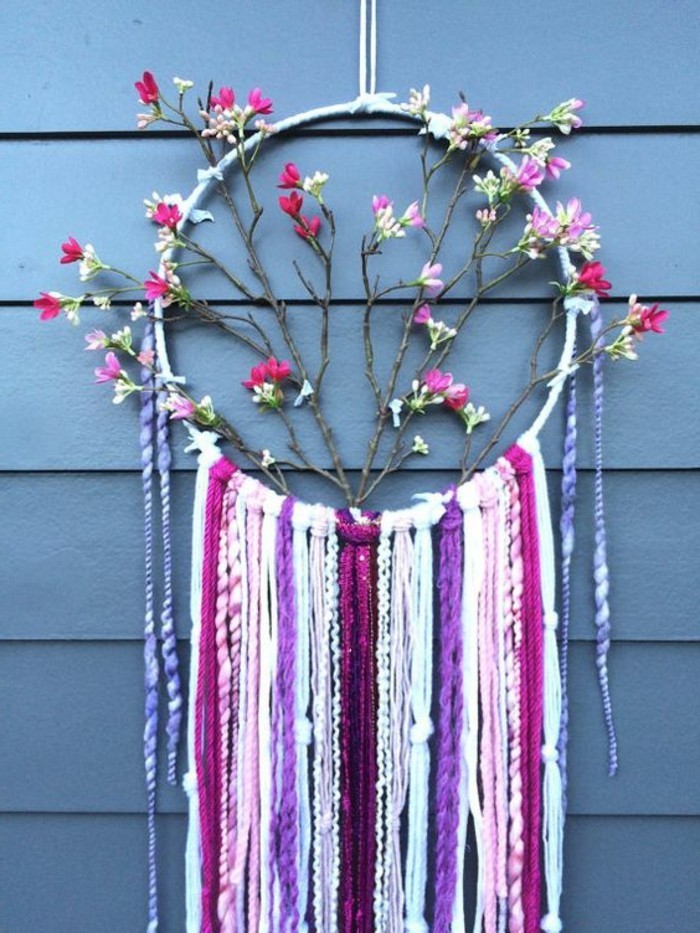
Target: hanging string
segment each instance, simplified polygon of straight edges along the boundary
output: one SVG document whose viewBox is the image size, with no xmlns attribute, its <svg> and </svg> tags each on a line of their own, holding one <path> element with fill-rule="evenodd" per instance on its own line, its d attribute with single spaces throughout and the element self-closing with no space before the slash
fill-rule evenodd
<svg viewBox="0 0 700 933">
<path fill-rule="evenodd" d="M 359 96 L 375 95 L 376 87 L 377 41 L 377 0 L 370 0 L 370 8 L 368 16 L 367 0 L 360 0 L 359 62 Z M 367 45 L 368 21 L 369 19 L 369 55 Z M 369 65 L 369 84 L 368 81 L 368 63 Z"/>
<path fill-rule="evenodd" d="M 602 444 L 603 414 L 603 369 L 605 354 L 600 352 L 595 355 L 593 363 L 595 423 L 595 537 L 594 568 L 597 639 L 596 660 L 605 722 L 608 738 L 608 765 L 610 777 L 616 773 L 618 765 L 617 740 L 611 701 L 608 674 L 608 656 L 611 634 L 609 599 L 609 573 L 607 561 L 607 541 L 603 492 L 603 448 Z M 598 341 L 603 325 L 599 304 L 595 301 L 590 314 L 591 335 L 594 341 Z"/>
<path fill-rule="evenodd" d="M 158 710 L 158 692 L 159 670 L 154 616 L 153 545 L 153 493 L 155 398 L 155 379 L 150 368 L 142 367 L 143 391 L 141 395 L 140 430 L 145 546 L 144 554 L 145 568 L 144 648 L 145 704 L 144 755 L 147 799 L 148 869 L 148 933 L 155 933 L 158 928 L 158 910 L 155 819 L 156 805 Z M 142 353 L 152 351 L 154 344 L 153 324 L 148 321 L 141 346 Z"/>
</svg>

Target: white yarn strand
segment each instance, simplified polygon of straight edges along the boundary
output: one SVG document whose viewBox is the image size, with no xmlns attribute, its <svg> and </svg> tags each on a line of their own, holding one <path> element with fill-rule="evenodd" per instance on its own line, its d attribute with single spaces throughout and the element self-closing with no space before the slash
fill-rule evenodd
<svg viewBox="0 0 700 933">
<path fill-rule="evenodd" d="M 560 904 L 562 889 L 564 817 L 561 775 L 558 762 L 557 742 L 559 733 L 562 703 L 560 674 L 556 634 L 558 619 L 554 606 L 556 585 L 554 547 L 545 469 L 538 441 L 528 439 L 523 446 L 532 456 L 540 552 L 544 639 L 544 711 L 542 759 L 544 763 L 542 836 L 543 842 L 543 860 L 548 912 L 541 920 L 541 929 L 547 933 L 559 933 L 563 928 L 560 916 Z"/>
<path fill-rule="evenodd" d="M 413 648 L 411 662 L 411 703 L 413 722 L 410 732 L 411 747 L 408 816 L 408 834 L 405 881 L 406 915 L 406 933 L 427 933 L 428 928 L 425 918 L 425 893 L 427 878 L 428 797 L 430 770 L 430 751 L 428 742 L 434 728 L 430 717 L 432 696 L 433 616 L 433 561 L 432 528 L 439 520 L 444 511 L 441 495 L 426 496 L 427 501 L 414 508 L 414 525 L 416 530 L 412 579 L 413 585 Z"/>
<path fill-rule="evenodd" d="M 297 856 L 299 931 L 305 933 L 308 928 L 306 918 L 308 903 L 308 889 L 311 836 L 311 808 L 309 778 L 309 747 L 312 737 L 312 725 L 308 717 L 310 698 L 310 639 L 311 611 L 310 602 L 308 533 L 310 518 L 310 507 L 303 503 L 295 502 L 292 516 L 293 530 L 293 557 L 297 639 L 296 644 L 295 711 L 295 736 L 297 759 L 296 788 L 299 805 L 299 830 Z"/>
<path fill-rule="evenodd" d="M 185 879 L 186 927 L 187 933 L 201 933 L 201 841 L 199 815 L 199 800 L 196 770 L 195 717 L 196 688 L 199 666 L 199 646 L 201 627 L 202 573 L 204 549 L 204 531 L 206 506 L 210 469 L 221 455 L 215 443 L 215 435 L 212 435 L 210 444 L 200 447 L 193 508 L 190 608 L 191 622 L 187 741 L 189 770 L 183 777 L 183 786 L 188 798 L 188 825 L 185 855 Z"/>
</svg>

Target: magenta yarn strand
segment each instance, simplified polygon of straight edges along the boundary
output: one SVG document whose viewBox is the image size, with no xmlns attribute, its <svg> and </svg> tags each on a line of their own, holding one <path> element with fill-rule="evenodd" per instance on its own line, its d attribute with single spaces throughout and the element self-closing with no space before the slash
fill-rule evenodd
<svg viewBox="0 0 700 933">
<path fill-rule="evenodd" d="M 158 928 L 158 911 L 155 820 L 156 806 L 158 709 L 159 668 L 155 627 L 153 565 L 153 475 L 154 461 L 155 381 L 152 371 L 144 366 L 142 373 L 144 389 L 141 395 L 140 426 L 140 439 L 144 512 L 144 535 L 145 539 L 144 558 L 145 581 L 144 635 L 145 726 L 144 731 L 144 757 L 147 801 L 148 867 L 148 933 L 154 933 Z M 152 350 L 154 346 L 153 324 L 148 322 L 141 347 L 142 351 Z"/>
<path fill-rule="evenodd" d="M 525 933 L 538 933 L 541 919 L 541 866 L 540 862 L 541 822 L 541 756 L 543 717 L 543 655 L 544 644 L 539 549 L 534 482 L 532 475 L 532 460 L 528 453 L 516 445 L 508 451 L 507 456 L 515 470 L 520 493 L 523 552 L 523 675 L 521 687 L 523 722 L 523 786 L 524 843 L 523 904 L 525 919 Z"/>
<path fill-rule="evenodd" d="M 461 620 L 462 562 L 462 512 L 455 497 L 451 498 L 440 524 L 439 567 L 440 651 L 440 709 L 438 725 L 438 746 L 436 772 L 436 831 L 435 898 L 433 930 L 437 933 L 447 933 L 451 927 L 457 883 L 457 856 L 459 813 L 459 793 L 461 758 L 461 739 L 463 723 L 463 687 L 462 666 L 463 644 Z"/>
<path fill-rule="evenodd" d="M 364 522 L 355 522 L 348 511 L 337 512 L 338 533 L 343 544 L 339 564 L 339 603 L 342 638 L 341 657 L 341 860 L 339 923 L 342 933 L 372 933 L 376 839 L 375 835 L 377 766 L 376 743 L 376 613 L 377 543 L 380 527 L 367 515 Z"/>
<path fill-rule="evenodd" d="M 279 930 L 296 932 L 299 927 L 297 857 L 299 842 L 299 804 L 296 779 L 297 757 L 295 734 L 295 694 L 297 630 L 294 579 L 292 518 L 294 499 L 288 496 L 283 502 L 277 528 L 276 554 L 278 600 L 278 655 L 272 740 L 273 748 L 282 749 L 281 769 L 274 768 L 275 757 L 273 752 L 272 786 L 278 790 L 277 801 L 273 796 L 273 807 L 278 804 L 271 828 L 272 850 L 276 852 L 277 871 L 280 889 Z M 275 770 L 281 777 L 278 788 Z M 275 901 L 270 898 L 271 907 Z M 275 876 L 271 873 L 271 883 Z"/>
</svg>

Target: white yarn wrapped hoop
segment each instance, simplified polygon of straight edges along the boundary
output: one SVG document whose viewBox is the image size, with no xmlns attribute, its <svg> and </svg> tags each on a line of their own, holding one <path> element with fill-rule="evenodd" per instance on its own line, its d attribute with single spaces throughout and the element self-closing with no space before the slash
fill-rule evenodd
<svg viewBox="0 0 700 933">
<path fill-rule="evenodd" d="M 422 118 L 405 110 L 393 101 L 397 94 L 373 91 L 373 84 L 371 92 L 364 91 L 355 99 L 347 102 L 316 108 L 283 119 L 272 125 L 275 136 L 312 124 L 340 119 L 378 115 L 413 123 L 423 123 Z M 585 296 L 565 297 L 566 323 L 562 352 L 556 368 L 558 376 L 549 383 L 547 397 L 539 413 L 525 434 L 533 438 L 537 437 L 555 407 L 571 369 L 575 345 L 576 321 L 579 313 L 588 313 L 593 302 Z M 190 221 L 212 186 L 220 182 L 238 161 L 238 150 L 232 149 L 214 166 L 197 174 L 198 183 L 181 205 L 182 225 Z M 161 381 L 165 384 L 185 381 L 183 377 L 173 376 L 165 336 L 162 302 L 157 299 L 154 304 L 155 336 Z M 450 118 L 445 114 L 426 111 L 428 132 L 436 139 L 447 138 Z M 574 270 L 567 248 L 558 247 L 557 253 L 560 269 L 565 280 Z M 517 169 L 509 157 L 497 151 L 492 143 L 485 152 L 515 173 Z M 551 215 L 551 210 L 540 193 L 535 189 L 527 195 L 537 207 Z M 260 145 L 263 135 L 259 132 L 250 136 L 244 144 L 245 153 Z M 159 275 L 165 275 L 165 262 L 171 259 L 176 251 L 172 249 L 162 253 Z M 376 47 L 372 51 L 376 58 Z"/>
</svg>

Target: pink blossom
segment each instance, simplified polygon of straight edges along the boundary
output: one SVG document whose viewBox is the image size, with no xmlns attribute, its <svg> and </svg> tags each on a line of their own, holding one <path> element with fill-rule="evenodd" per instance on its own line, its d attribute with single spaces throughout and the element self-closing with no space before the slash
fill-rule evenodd
<svg viewBox="0 0 700 933">
<path fill-rule="evenodd" d="M 413 201 L 407 208 L 401 219 L 401 223 L 414 227 L 422 228 L 426 224 L 420 212 L 418 201 Z"/>
<path fill-rule="evenodd" d="M 609 291 L 612 287 L 611 283 L 605 280 L 606 271 L 602 263 L 596 261 L 594 262 L 586 262 L 578 273 L 576 279 L 577 283 L 584 289 L 593 291 L 600 297 L 609 297 Z"/>
<path fill-rule="evenodd" d="M 292 191 L 289 197 L 284 196 L 280 196 L 278 200 L 281 210 L 293 217 L 298 217 L 298 216 L 303 205 L 303 197 L 295 191 Z"/>
<path fill-rule="evenodd" d="M 135 82 L 135 87 L 139 95 L 141 102 L 145 104 L 154 104 L 158 102 L 159 96 L 159 89 L 155 79 L 151 72 L 145 70 L 141 81 Z"/>
<path fill-rule="evenodd" d="M 559 179 L 562 170 L 567 170 L 571 167 L 571 163 L 562 157 L 554 156 L 547 159 L 545 168 L 547 176 L 554 179 Z"/>
<path fill-rule="evenodd" d="M 88 345 L 84 348 L 87 350 L 101 350 L 106 346 L 107 340 L 106 334 L 100 330 L 94 330 L 85 335 L 85 340 Z"/>
<path fill-rule="evenodd" d="M 218 96 L 211 95 L 210 102 L 212 107 L 220 106 L 223 109 L 232 109 L 235 103 L 235 94 L 233 88 L 229 87 L 221 87 Z"/>
<path fill-rule="evenodd" d="M 105 366 L 95 368 L 94 372 L 96 377 L 96 383 L 103 383 L 119 379 L 122 372 L 120 363 L 115 353 L 110 351 L 105 355 Z"/>
<path fill-rule="evenodd" d="M 177 226 L 182 220 L 183 216 L 177 204 L 168 204 L 164 202 L 160 202 L 152 212 L 151 218 L 154 222 L 171 230 L 175 230 Z"/>
<path fill-rule="evenodd" d="M 386 210 L 392 203 L 387 195 L 374 195 L 372 201 L 372 208 L 375 216 L 381 211 Z"/>
<path fill-rule="evenodd" d="M 60 264 L 67 264 L 76 262 L 82 260 L 84 252 L 83 248 L 74 237 L 70 236 L 65 242 L 61 244 L 61 249 L 64 254 L 60 260 Z"/>
<path fill-rule="evenodd" d="M 261 88 L 255 88 L 248 94 L 248 105 L 252 110 L 254 114 L 266 115 L 272 113 L 272 99 L 262 97 Z"/>
<path fill-rule="evenodd" d="M 53 319 L 59 315 L 62 307 L 60 299 L 58 295 L 54 293 L 41 292 L 39 298 L 32 303 L 34 307 L 41 311 L 40 320 L 44 321 Z"/>
<path fill-rule="evenodd" d="M 444 392 L 444 404 L 449 408 L 456 411 L 463 410 L 469 400 L 470 390 L 466 385 L 458 383 L 453 383 L 446 388 Z"/>
<path fill-rule="evenodd" d="M 530 157 L 525 157 L 522 161 L 515 177 L 515 180 L 520 189 L 528 192 L 533 190 L 544 181 L 544 174 L 540 165 L 536 160 Z"/>
<path fill-rule="evenodd" d="M 169 282 L 160 276 L 153 270 L 149 271 L 150 279 L 143 283 L 147 301 L 151 302 L 162 298 L 167 295 L 170 287 Z"/>
<path fill-rule="evenodd" d="M 661 326 L 671 314 L 668 310 L 659 309 L 658 303 L 648 307 L 636 301 L 631 302 L 631 308 L 628 317 L 628 321 L 638 337 L 642 337 L 644 333 L 651 332 L 661 334 L 665 333 L 665 329 Z"/>
<path fill-rule="evenodd" d="M 424 378 L 424 383 L 429 392 L 433 395 L 437 395 L 442 394 L 452 385 L 453 377 L 451 373 L 444 373 L 437 369 L 426 371 Z"/>
<path fill-rule="evenodd" d="M 268 381 L 279 384 L 291 374 L 291 367 L 289 361 L 279 361 L 274 357 L 269 357 L 267 360 L 251 368 L 249 379 L 242 381 L 243 386 L 250 389 L 261 386 Z"/>
<path fill-rule="evenodd" d="M 279 188 L 288 189 L 292 189 L 301 187 L 301 175 L 296 165 L 292 162 L 287 162 L 279 177 L 280 184 L 278 186 Z"/>
<path fill-rule="evenodd" d="M 568 200 L 566 210 L 558 203 L 558 216 L 562 226 L 566 227 L 567 234 L 570 239 L 577 239 L 586 231 L 592 229 L 590 213 L 583 212 L 580 199 L 574 197 Z"/>
<path fill-rule="evenodd" d="M 544 239 L 555 239 L 559 230 L 559 224 L 556 218 L 551 216 L 548 212 L 535 206 L 530 217 L 530 224 L 535 235 Z"/>
<path fill-rule="evenodd" d="M 430 295 L 434 295 L 443 289 L 444 283 L 439 277 L 442 271 L 442 265 L 439 263 L 432 264 L 426 263 L 423 267 L 416 283 L 425 289 Z"/>
<path fill-rule="evenodd" d="M 420 325 L 429 323 L 432 319 L 430 307 L 427 303 L 422 303 L 416 310 L 413 317 L 413 323 Z"/>
<path fill-rule="evenodd" d="M 166 404 L 169 411 L 171 412 L 170 417 L 171 420 L 185 420 L 191 417 L 196 412 L 196 407 L 193 402 L 189 399 L 179 395 L 171 394 Z"/>
<path fill-rule="evenodd" d="M 148 367 L 152 366 L 154 361 L 155 355 L 155 351 L 152 349 L 146 349 L 148 350 L 143 350 L 137 354 L 136 359 L 142 366 Z"/>
<path fill-rule="evenodd" d="M 294 231 L 303 239 L 316 238 L 320 229 L 321 223 L 321 218 L 317 215 L 310 219 L 304 216 L 300 216 L 301 223 L 294 226 Z"/>
<path fill-rule="evenodd" d="M 267 374 L 267 365 L 263 362 L 251 368 L 249 379 L 243 381 L 242 385 L 248 389 L 252 389 L 263 384 L 266 380 Z"/>
</svg>

